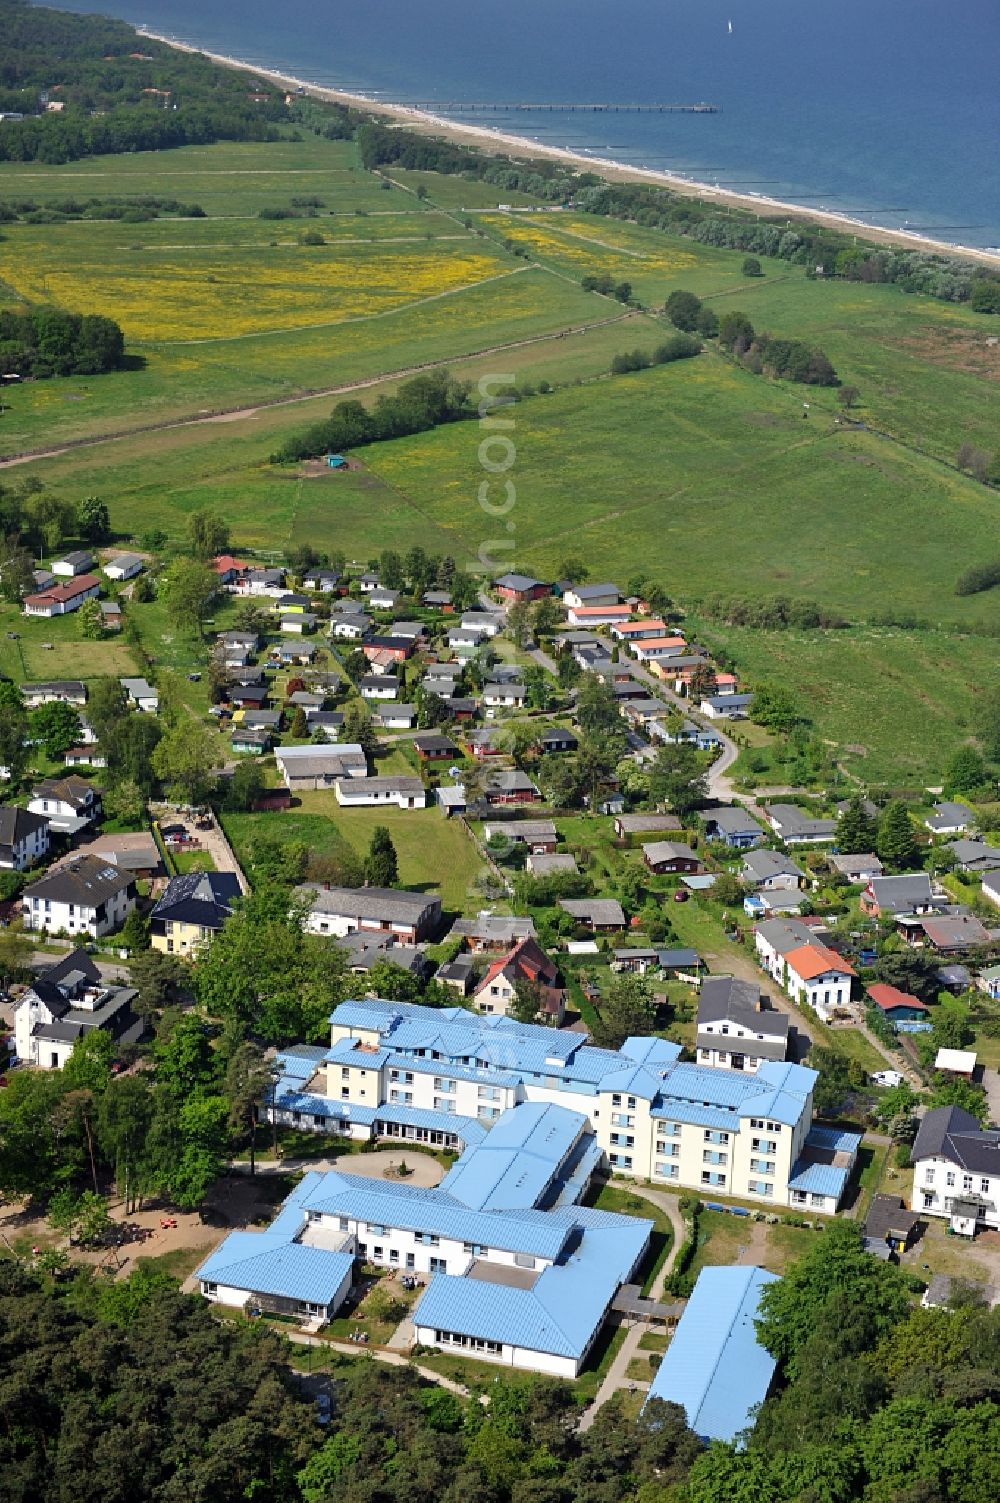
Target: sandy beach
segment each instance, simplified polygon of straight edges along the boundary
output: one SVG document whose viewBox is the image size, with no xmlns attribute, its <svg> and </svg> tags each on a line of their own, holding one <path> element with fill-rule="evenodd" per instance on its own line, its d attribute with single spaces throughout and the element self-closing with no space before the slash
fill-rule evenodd
<svg viewBox="0 0 1000 1503">
<path fill-rule="evenodd" d="M 864 241 L 957 256 L 1000 268 L 1000 253 L 938 240 L 901 229 L 887 229 L 835 211 L 814 209 L 762 195 L 744 195 L 663 171 L 642 168 L 589 154 L 542 144 L 513 133 L 466 124 L 405 105 L 388 102 L 370 96 L 322 86 L 308 80 L 267 69 L 227 55 L 210 52 L 144 27 L 137 27 L 138 34 L 187 52 L 200 52 L 219 65 L 241 70 L 286 89 L 301 90 L 316 98 L 344 105 L 405 125 L 410 129 L 524 160 L 545 158 L 562 161 L 575 170 L 591 172 L 609 181 L 650 183 L 708 203 L 737 207 L 771 219 L 779 216 L 854 233 Z"/>
</svg>

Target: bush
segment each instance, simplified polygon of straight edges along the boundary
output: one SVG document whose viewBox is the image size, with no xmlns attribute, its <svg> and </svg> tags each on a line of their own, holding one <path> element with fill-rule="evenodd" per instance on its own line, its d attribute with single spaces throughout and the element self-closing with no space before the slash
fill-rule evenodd
<svg viewBox="0 0 1000 1503">
<path fill-rule="evenodd" d="M 741 270 L 744 277 L 761 277 L 763 273 L 762 267 L 760 261 L 755 257 L 749 256 L 743 259 Z"/>
<path fill-rule="evenodd" d="M 972 566 L 962 573 L 955 585 L 955 595 L 966 596 L 990 590 L 1000 584 L 1000 559 L 989 563 Z"/>
</svg>

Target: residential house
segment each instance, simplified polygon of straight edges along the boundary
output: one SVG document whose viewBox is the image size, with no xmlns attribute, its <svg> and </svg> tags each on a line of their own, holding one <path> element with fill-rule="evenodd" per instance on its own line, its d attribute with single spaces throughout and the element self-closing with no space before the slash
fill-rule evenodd
<svg viewBox="0 0 1000 1503">
<path fill-rule="evenodd" d="M 962 835 L 976 825 L 976 817 L 968 806 L 952 801 L 944 801 L 934 805 L 932 813 L 924 820 L 924 825 L 934 836 L 949 835 Z"/>
<path fill-rule="evenodd" d="M 477 705 L 475 700 L 469 697 L 453 696 L 449 698 L 441 697 L 444 708 L 450 718 L 460 722 L 468 721 L 474 718 L 477 710 Z"/>
<path fill-rule="evenodd" d="M 749 694 L 732 693 L 724 695 L 715 695 L 702 699 L 699 707 L 702 713 L 711 719 L 728 719 L 732 720 L 748 718 L 749 706 L 753 696 Z"/>
<path fill-rule="evenodd" d="M 869 983 L 866 988 L 866 996 L 879 1010 L 882 1015 L 892 1024 L 926 1023 L 930 1016 L 930 1009 L 916 997 L 886 983 Z"/>
<path fill-rule="evenodd" d="M 591 629 L 598 626 L 627 622 L 632 613 L 628 605 L 609 605 L 588 605 L 576 607 L 570 607 L 567 613 L 567 620 L 570 626 Z"/>
<path fill-rule="evenodd" d="M 216 557 L 211 563 L 211 567 L 217 575 L 221 585 L 232 592 L 240 578 L 248 569 L 249 565 L 229 554 L 225 554 Z"/>
<path fill-rule="evenodd" d="M 637 621 L 617 622 L 610 625 L 610 632 L 613 637 L 627 645 L 641 642 L 645 639 L 652 639 L 670 636 L 670 631 L 666 622 L 659 618 L 650 617 Z"/>
<path fill-rule="evenodd" d="M 1000 867 L 995 867 L 983 872 L 981 876 L 981 888 L 982 896 L 1000 908 Z"/>
<path fill-rule="evenodd" d="M 370 572 L 365 572 L 358 578 L 357 583 L 360 592 L 366 596 L 370 595 L 376 590 L 380 588 L 380 582 L 377 574 Z"/>
<path fill-rule="evenodd" d="M 464 783 L 454 783 L 447 785 L 440 785 L 434 789 L 434 798 L 439 807 L 443 809 L 446 818 L 467 813 L 468 801 Z"/>
<path fill-rule="evenodd" d="M 112 631 L 120 630 L 123 617 L 121 607 L 117 600 L 99 601 L 99 608 L 101 615 L 101 623 L 105 630 Z"/>
<path fill-rule="evenodd" d="M 64 577 L 75 578 L 90 573 L 95 566 L 95 560 L 93 554 L 85 550 L 79 550 L 70 553 L 53 562 L 52 571 L 55 575 Z"/>
<path fill-rule="evenodd" d="M 947 1106 L 929 1109 L 922 1118 L 911 1152 L 914 1173 L 911 1206 L 915 1212 L 948 1218 L 952 1232 L 972 1237 L 978 1228 L 1000 1230 L 1000 1132 L 993 1129 L 985 1130 L 974 1116 L 959 1107 Z"/>
<path fill-rule="evenodd" d="M 677 832 L 682 829 L 682 822 L 676 815 L 656 813 L 648 814 L 620 814 L 614 818 L 613 825 L 616 836 L 620 839 L 626 839 L 634 835 L 640 835 Z"/>
<path fill-rule="evenodd" d="M 713 751 L 722 745 L 722 740 L 719 734 L 690 720 L 686 720 L 677 728 L 658 720 L 649 723 L 648 731 L 655 739 L 670 744 L 691 744 L 701 751 Z M 758 825 L 761 835 L 763 830 Z"/>
<path fill-rule="evenodd" d="M 1000 1000 L 1000 964 L 981 969 L 976 978 L 976 987 L 995 1000 Z"/>
<path fill-rule="evenodd" d="M 742 880 L 752 886 L 756 891 L 773 892 L 779 891 L 796 892 L 806 883 L 806 875 L 789 857 L 764 849 L 751 851 L 744 859 L 740 874 Z"/>
<path fill-rule="evenodd" d="M 232 586 L 234 592 L 242 596 L 279 598 L 287 592 L 285 586 L 285 573 L 283 569 L 271 567 L 269 568 L 248 568 L 239 574 Z"/>
<path fill-rule="evenodd" d="M 788 845 L 797 845 L 830 842 L 836 838 L 837 820 L 812 817 L 796 805 L 780 804 L 770 804 L 765 811 L 766 817 L 782 842 Z"/>
<path fill-rule="evenodd" d="M 507 805 L 521 805 L 540 802 L 542 797 L 539 789 L 527 774 L 517 769 L 495 769 L 486 774 L 483 783 L 483 792 L 490 805 L 496 806 Z"/>
<path fill-rule="evenodd" d="M 601 584 L 574 584 L 563 590 L 562 598 L 567 607 L 579 608 L 584 607 L 596 607 L 621 604 L 622 596 L 616 585 L 609 583 Z"/>
<path fill-rule="evenodd" d="M 533 936 L 522 940 L 506 955 L 498 958 L 491 964 L 473 993 L 473 1000 L 480 1012 L 506 1017 L 515 999 L 519 981 L 537 990 L 540 1015 L 557 1027 L 561 1026 L 565 1011 L 565 990 L 561 984 L 558 968 L 546 954 Z"/>
<path fill-rule="evenodd" d="M 102 813 L 101 790 L 83 778 L 71 774 L 64 777 L 45 779 L 34 788 L 27 806 L 32 813 L 47 816 L 51 832 L 69 835 L 76 835 L 96 822 Z"/>
<path fill-rule="evenodd" d="M 234 873 L 194 871 L 172 878 L 154 906 L 151 914 L 150 943 L 152 948 L 163 953 L 192 958 L 213 939 L 231 914 L 234 900 L 240 896 L 241 891 L 238 879 Z"/>
<path fill-rule="evenodd" d="M 938 953 L 945 955 L 961 954 L 973 949 L 984 947 L 989 943 L 989 933 L 978 918 L 968 912 L 944 916 L 922 917 L 914 924 L 904 926 L 903 933 L 908 942 L 917 946 L 928 944 Z"/>
<path fill-rule="evenodd" d="M 108 578 L 117 581 L 126 581 L 138 575 L 144 569 L 144 561 L 141 556 L 133 553 L 124 553 L 115 557 L 103 566 L 103 571 Z"/>
<path fill-rule="evenodd" d="M 270 687 L 266 682 L 258 683 L 241 683 L 229 685 L 226 691 L 230 704 L 238 709 L 262 710 L 270 703 Z"/>
<path fill-rule="evenodd" d="M 49 849 L 49 820 L 46 816 L 13 805 L 3 804 L 0 808 L 0 869 L 19 871 L 24 871 L 45 856 Z"/>
<path fill-rule="evenodd" d="M 273 661 L 283 666 L 306 665 L 312 662 L 316 655 L 317 650 L 314 644 L 302 640 L 279 643 L 271 649 L 270 656 Z"/>
<path fill-rule="evenodd" d="M 413 737 L 413 745 L 420 761 L 453 761 L 461 755 L 459 748 L 448 736 L 433 732 L 421 732 Z"/>
<path fill-rule="evenodd" d="M 267 728 L 254 729 L 242 723 L 233 727 L 230 744 L 234 754 L 265 755 L 273 748 L 273 736 Z"/>
<path fill-rule="evenodd" d="M 525 865 L 528 873 L 538 879 L 542 879 L 555 876 L 576 876 L 579 871 L 576 859 L 572 854 L 546 854 L 528 854 Z"/>
<path fill-rule="evenodd" d="M 452 988 L 463 998 L 468 996 L 475 979 L 475 969 L 472 955 L 463 952 L 456 955 L 454 959 L 441 965 L 433 976 L 435 980 Z"/>
<path fill-rule="evenodd" d="M 360 677 L 357 687 L 362 697 L 367 700 L 392 700 L 396 698 L 399 690 L 399 679 L 389 674 L 371 674 Z"/>
<path fill-rule="evenodd" d="M 384 729 L 397 730 L 401 729 L 406 730 L 411 729 L 417 724 L 417 711 L 415 705 L 401 702 L 389 702 L 381 704 L 379 709 L 375 713 L 375 720 Z"/>
<path fill-rule="evenodd" d="M 81 853 L 54 867 L 24 889 L 22 897 L 25 929 L 53 934 L 64 932 L 96 939 L 119 928 L 135 905 L 136 888 L 133 876 L 94 856 Z"/>
<path fill-rule="evenodd" d="M 542 754 L 570 753 L 578 749 L 578 740 L 572 731 L 562 727 L 550 727 L 541 734 L 537 742 L 539 750 Z"/>
<path fill-rule="evenodd" d="M 558 835 L 554 823 L 549 820 L 530 820 L 498 821 L 488 820 L 483 827 L 484 838 L 488 842 L 500 839 L 527 845 L 531 854 L 550 854 L 554 852 L 558 841 Z"/>
<path fill-rule="evenodd" d="M 481 696 L 483 706 L 492 708 L 519 709 L 524 707 L 526 700 L 526 691 L 523 683 L 515 681 L 489 682 L 484 684 Z"/>
<path fill-rule="evenodd" d="M 14 1038 L 18 1060 L 40 1069 L 60 1069 L 65 1065 L 77 1040 L 96 1029 L 108 1034 L 116 1046 L 137 1042 L 144 1031 L 144 1021 L 132 1009 L 138 995 L 136 988 L 106 984 L 96 963 L 84 949 L 76 949 L 43 972 L 19 997 L 15 1010 Z"/>
<path fill-rule="evenodd" d="M 957 867 L 961 872 L 974 874 L 991 871 L 1000 866 L 1000 848 L 991 847 L 981 840 L 971 839 L 960 839 L 949 843 L 948 848 L 955 857 Z"/>
<path fill-rule="evenodd" d="M 838 854 L 830 854 L 827 859 L 830 866 L 846 878 L 850 884 L 867 884 L 877 877 L 881 877 L 884 871 L 881 861 L 874 853 L 854 854 Z"/>
<path fill-rule="evenodd" d="M 700 872 L 702 868 L 699 858 L 693 850 L 685 844 L 667 841 L 657 841 L 643 844 L 642 848 L 644 862 L 649 869 L 657 874 L 682 873 L 690 874 Z"/>
<path fill-rule="evenodd" d="M 559 906 L 579 924 L 595 933 L 612 932 L 626 928 L 626 919 L 621 905 L 617 900 L 602 898 L 582 898 L 580 899 L 559 899 Z"/>
<path fill-rule="evenodd" d="M 345 953 L 347 969 L 353 974 L 366 975 L 375 965 L 386 963 L 421 979 L 426 975 L 430 967 L 424 952 L 416 946 L 398 943 L 391 933 L 358 930 L 336 941 L 336 948 Z"/>
<path fill-rule="evenodd" d="M 450 652 L 454 653 L 456 657 L 463 659 L 471 658 L 476 652 L 484 639 L 479 631 L 457 627 L 448 633 L 447 645 Z"/>
<path fill-rule="evenodd" d="M 401 809 L 422 809 L 426 807 L 426 791 L 420 777 L 390 775 L 382 777 L 346 777 L 338 779 L 335 784 L 335 791 L 338 804 L 345 808 L 393 805 Z"/>
<path fill-rule="evenodd" d="M 296 888 L 296 894 L 312 903 L 304 923 L 308 933 L 341 938 L 354 932 L 379 932 L 391 935 L 395 941 L 413 945 L 434 937 L 441 925 L 441 899 L 436 895 L 399 889 L 368 887 L 356 889 L 330 887 L 324 884 L 306 883 Z"/>
<path fill-rule="evenodd" d="M 306 611 L 296 611 L 289 614 L 281 614 L 279 622 L 279 628 L 282 633 L 297 635 L 307 635 L 315 631 L 317 618 L 313 613 Z"/>
<path fill-rule="evenodd" d="M 462 613 L 460 624 L 463 630 L 473 630 L 479 632 L 481 636 L 491 638 L 497 635 L 503 628 L 503 617 L 497 612 L 492 611 L 471 610 Z"/>
<path fill-rule="evenodd" d="M 144 678 L 125 677 L 120 679 L 120 684 L 125 691 L 128 702 L 133 707 L 141 711 L 154 714 L 158 712 L 158 691 Z"/>
<path fill-rule="evenodd" d="M 26 596 L 22 602 L 25 615 L 50 618 L 71 613 L 90 600 L 100 596 L 101 582 L 97 577 L 89 574 L 85 574 L 52 586 L 47 589 Z"/>
<path fill-rule="evenodd" d="M 307 569 L 302 577 L 303 588 L 315 593 L 325 594 L 334 593 L 340 581 L 340 575 L 335 569 L 317 567 Z"/>
<path fill-rule="evenodd" d="M 40 705 L 55 702 L 62 702 L 78 707 L 86 706 L 87 699 L 87 689 L 81 681 L 25 682 L 21 687 L 21 693 L 25 706 L 30 709 Z"/>
<path fill-rule="evenodd" d="M 756 818 L 740 805 L 701 809 L 698 812 L 710 840 L 718 840 L 733 849 L 749 849 L 764 840 L 765 831 Z"/>
<path fill-rule="evenodd" d="M 361 649 L 368 660 L 378 657 L 396 664 L 403 662 L 412 654 L 415 646 L 415 638 L 408 635 L 397 634 L 393 632 L 388 634 L 374 634 L 365 639 Z"/>
<path fill-rule="evenodd" d="M 362 613 L 338 614 L 332 618 L 330 626 L 330 636 L 356 641 L 362 640 L 371 628 L 372 622 L 370 617 Z"/>
<path fill-rule="evenodd" d="M 828 1021 L 836 1008 L 846 1006 L 851 1000 L 851 984 L 855 973 L 851 965 L 817 939 L 808 925 L 797 919 L 771 919 L 757 925 L 755 935 L 758 960 L 762 967 L 795 1001 L 812 1007 L 823 1021 Z"/>
<path fill-rule="evenodd" d="M 484 728 L 469 730 L 465 735 L 464 740 L 468 751 L 474 759 L 479 760 L 489 757 L 503 754 L 502 732 L 493 726 Z"/>
<path fill-rule="evenodd" d="M 530 602 L 551 594 L 551 586 L 530 576 L 517 573 L 507 573 L 494 581 L 494 587 L 499 598 L 507 604 Z"/>
<path fill-rule="evenodd" d="M 696 1050 L 699 1064 L 711 1067 L 756 1072 L 765 1061 L 784 1061 L 788 1054 L 790 1022 L 787 1015 L 771 1007 L 768 998 L 762 996 L 758 985 L 728 976 L 713 976 L 702 979 L 699 995 Z"/>
<path fill-rule="evenodd" d="M 684 638 L 675 634 L 667 634 L 659 636 L 645 638 L 631 643 L 631 650 L 639 662 L 652 664 L 672 659 L 683 653 L 687 644 Z"/>
<path fill-rule="evenodd" d="M 906 875 L 874 877 L 868 882 L 860 899 L 861 908 L 868 915 L 877 918 L 932 913 L 942 904 L 943 900 L 935 896 L 930 877 L 925 873 L 911 873 Z"/>
<path fill-rule="evenodd" d="M 449 612 L 453 610 L 453 602 L 452 595 L 446 590 L 429 589 L 424 591 L 421 597 L 421 603 L 425 608 Z"/>
<path fill-rule="evenodd" d="M 379 586 L 368 592 L 368 602 L 373 610 L 394 611 L 402 597 L 401 591 L 386 588 Z"/>
<path fill-rule="evenodd" d="M 366 779 L 368 771 L 367 758 L 361 746 L 355 743 L 340 743 L 326 745 L 312 744 L 298 747 L 282 746 L 275 749 L 276 764 L 286 788 L 290 791 L 312 791 L 334 787 L 345 778 Z"/>
<path fill-rule="evenodd" d="M 94 743 L 87 743 L 68 749 L 64 756 L 64 765 L 69 768 L 85 767 L 98 768 L 103 768 L 107 766 L 107 756 L 98 749 Z"/>
<path fill-rule="evenodd" d="M 535 927 L 530 917 L 518 918 L 484 912 L 472 918 L 458 918 L 446 937 L 448 942 L 460 940 L 475 954 L 509 950 L 520 940 L 535 935 Z"/>
</svg>

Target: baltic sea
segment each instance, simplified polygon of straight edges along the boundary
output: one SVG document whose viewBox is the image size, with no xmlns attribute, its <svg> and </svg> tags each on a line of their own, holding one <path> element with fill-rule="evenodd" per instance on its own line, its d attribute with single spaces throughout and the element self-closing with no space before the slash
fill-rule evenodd
<svg viewBox="0 0 1000 1503">
<path fill-rule="evenodd" d="M 108 12 L 184 41 L 327 85 L 399 101 L 714 103 L 719 114 L 454 113 L 454 117 L 636 165 L 680 173 L 727 188 L 845 212 L 874 224 L 907 228 L 959 244 L 1000 247 L 1000 8 L 994 0 L 841 0 L 834 6 L 801 0 L 506 0 L 500 7 L 459 0 L 102 0 L 59 0 L 65 9 Z"/>
</svg>

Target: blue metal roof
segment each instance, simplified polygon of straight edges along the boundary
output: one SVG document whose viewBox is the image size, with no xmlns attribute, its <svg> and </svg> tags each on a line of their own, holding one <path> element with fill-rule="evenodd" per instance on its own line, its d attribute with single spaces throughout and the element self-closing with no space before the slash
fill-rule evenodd
<svg viewBox="0 0 1000 1503">
<path fill-rule="evenodd" d="M 806 1161 L 799 1159 L 793 1167 L 789 1180 L 789 1190 L 792 1190 L 831 1197 L 839 1201 L 848 1180 L 849 1172 L 848 1168 Z"/>
<path fill-rule="evenodd" d="M 457 1135 L 467 1148 L 476 1145 L 486 1137 L 488 1130 L 478 1119 L 456 1114 L 438 1112 L 431 1110 L 385 1103 L 372 1111 L 372 1118 L 380 1123 L 392 1122 L 400 1125 L 426 1129 L 432 1131 L 441 1131 Z"/>
<path fill-rule="evenodd" d="M 558 1106 L 541 1103 L 522 1103 L 505 1112 L 482 1144 L 464 1155 L 442 1183 L 441 1188 L 470 1208 L 496 1210 L 536 1207 L 556 1177 L 561 1166 L 589 1125 L 587 1117 Z"/>
<path fill-rule="evenodd" d="M 659 1066 L 668 1067 L 678 1060 L 682 1051 L 682 1045 L 669 1040 L 653 1036 L 629 1036 L 623 1044 L 620 1053 L 628 1060 L 643 1064 L 650 1068 Z"/>
<path fill-rule="evenodd" d="M 856 1153 L 863 1139 L 863 1134 L 836 1127 L 817 1125 L 813 1125 L 809 1130 L 806 1141 L 807 1147 L 824 1151 Z"/>
<path fill-rule="evenodd" d="M 295 1077 L 305 1080 L 309 1078 L 315 1070 L 325 1059 L 328 1051 L 322 1046 L 299 1045 L 277 1053 L 276 1061 L 283 1075 Z"/>
<path fill-rule="evenodd" d="M 588 1223 L 567 1261 L 545 1268 L 530 1291 L 480 1280 L 441 1275 L 433 1277 L 412 1314 L 416 1326 L 450 1331 L 503 1344 L 580 1360 L 589 1346 L 618 1288 L 629 1276 L 647 1245 L 653 1223 L 630 1217 L 605 1217 L 605 1213 L 591 1212 L 602 1220 Z M 581 1223 L 574 1207 L 563 1213 L 568 1225 L 579 1228 Z M 549 1212 L 549 1219 L 564 1219 L 556 1212 Z"/>
<path fill-rule="evenodd" d="M 705 1441 L 732 1441 L 752 1423 L 751 1411 L 766 1398 L 777 1362 L 758 1342 L 754 1322 L 762 1289 L 778 1277 L 758 1267 L 706 1267 L 700 1274 L 690 1300 L 652 1382 L 648 1397 L 679 1404 L 684 1408 L 689 1426 Z"/>
<path fill-rule="evenodd" d="M 307 1198 L 308 1209 L 333 1216 L 346 1217 L 375 1225 L 418 1231 L 459 1241 L 547 1258 L 556 1258 L 565 1247 L 568 1231 L 543 1213 L 525 1209 L 512 1216 L 496 1211 L 470 1209 L 445 1192 L 401 1185 L 391 1186 L 384 1182 L 331 1171 Z"/>
<path fill-rule="evenodd" d="M 326 1305 L 331 1303 L 354 1265 L 353 1254 L 329 1251 L 289 1241 L 271 1231 L 264 1233 L 232 1232 L 198 1269 L 196 1277 L 254 1294 L 278 1296 Z"/>
</svg>

